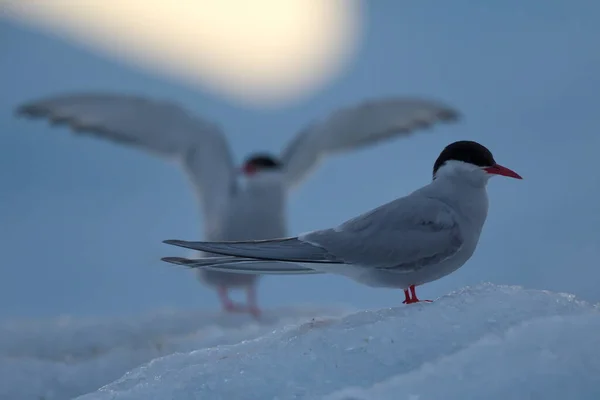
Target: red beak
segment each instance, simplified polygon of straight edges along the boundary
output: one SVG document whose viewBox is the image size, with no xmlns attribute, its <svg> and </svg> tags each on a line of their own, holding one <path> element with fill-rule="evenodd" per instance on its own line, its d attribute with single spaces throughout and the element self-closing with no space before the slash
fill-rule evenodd
<svg viewBox="0 0 600 400">
<path fill-rule="evenodd" d="M 512 170 L 501 165 L 497 164 L 494 165 L 489 167 L 482 168 L 488 173 L 491 174 L 500 175 L 517 179 L 523 179 L 521 176 Z"/>
</svg>

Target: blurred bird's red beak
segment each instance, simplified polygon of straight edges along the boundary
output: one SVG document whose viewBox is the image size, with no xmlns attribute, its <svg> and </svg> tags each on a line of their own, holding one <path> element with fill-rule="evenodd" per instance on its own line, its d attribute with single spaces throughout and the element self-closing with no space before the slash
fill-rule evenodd
<svg viewBox="0 0 600 400">
<path fill-rule="evenodd" d="M 497 164 L 494 165 L 489 167 L 482 168 L 488 173 L 491 174 L 500 175 L 517 179 L 523 179 L 521 176 L 512 170 L 501 165 Z"/>
<path fill-rule="evenodd" d="M 249 176 L 253 175 L 256 171 L 256 167 L 250 164 L 245 164 L 239 169 L 239 173 Z"/>
</svg>

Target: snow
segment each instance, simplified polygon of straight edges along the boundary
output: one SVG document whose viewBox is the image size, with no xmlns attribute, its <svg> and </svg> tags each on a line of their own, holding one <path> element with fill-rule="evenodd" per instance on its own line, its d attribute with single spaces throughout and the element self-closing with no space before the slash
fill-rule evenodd
<svg viewBox="0 0 600 400">
<path fill-rule="evenodd" d="M 483 284 L 446 295 L 433 302 L 375 310 L 356 311 L 338 307 L 299 307 L 268 310 L 260 323 L 248 316 L 194 311 L 163 311 L 135 318 L 82 320 L 69 318 L 47 321 L 21 321 L 0 325 L 0 399 L 27 399 L 44 400 L 77 398 L 81 400 L 220 399 L 428 400 L 443 399 L 600 399 L 600 307 L 577 300 L 571 295 L 488 284 Z"/>
<path fill-rule="evenodd" d="M 484 284 L 447 295 L 433 302 L 319 318 L 307 322 L 284 325 L 259 335 L 255 334 L 243 341 L 174 354 L 156 359 L 127 373 L 123 377 L 93 393 L 80 397 L 79 400 L 220 399 L 261 399 L 394 400 L 543 398 L 548 399 L 600 399 L 600 316 L 598 307 L 577 300 L 571 295 Z"/>
<path fill-rule="evenodd" d="M 504 334 L 489 334 L 455 353 L 427 362 L 411 371 L 393 377 L 366 389 L 354 388 L 342 390 L 326 398 L 327 400 L 412 399 L 524 399 L 537 398 L 554 399 L 600 399 L 600 384 L 597 379 L 600 366 L 598 346 L 600 341 L 592 335 L 600 329 L 600 317 L 585 313 L 581 315 L 540 317 L 519 324 L 506 330 Z"/>
<path fill-rule="evenodd" d="M 119 378 L 129 370 L 158 357 L 179 352 L 188 353 L 192 351 L 224 344 L 233 344 L 267 334 L 277 328 L 310 320 L 316 316 L 337 316 L 350 312 L 340 307 L 300 306 L 267 310 L 259 322 L 246 315 L 215 312 L 159 310 L 151 314 L 130 318 L 78 319 L 66 317 L 42 321 L 15 321 L 0 323 L 0 399 L 41 400 L 70 399 L 79 395 L 91 392 Z"/>
</svg>

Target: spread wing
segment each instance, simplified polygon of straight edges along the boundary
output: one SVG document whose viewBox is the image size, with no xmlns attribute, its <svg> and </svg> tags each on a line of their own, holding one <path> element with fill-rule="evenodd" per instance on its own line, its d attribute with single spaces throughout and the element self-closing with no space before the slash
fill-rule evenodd
<svg viewBox="0 0 600 400">
<path fill-rule="evenodd" d="M 434 199 L 411 195 L 386 204 L 358 217 L 348 221 L 336 228 L 316 231 L 294 238 L 238 242 L 189 242 L 177 240 L 168 240 L 164 243 L 219 254 L 261 260 L 271 260 L 315 264 L 314 269 L 319 269 L 318 264 L 351 264 L 366 267 L 392 269 L 398 272 L 412 272 L 430 264 L 440 262 L 453 255 L 462 247 L 463 239 L 453 213 L 445 204 Z"/>
<path fill-rule="evenodd" d="M 339 109 L 332 113 L 323 120 L 314 123 L 298 133 L 282 153 L 281 157 L 286 169 L 286 180 L 290 188 L 296 186 L 304 180 L 317 165 L 324 156 L 340 152 L 353 150 L 375 144 L 385 140 L 400 137 L 405 137 L 417 131 L 430 127 L 436 123 L 454 121 L 459 118 L 458 112 L 446 105 L 435 101 L 413 98 L 386 98 L 375 100 L 367 101 L 351 107 Z"/>
<path fill-rule="evenodd" d="M 205 217 L 218 214 L 218 207 L 224 204 L 235 186 L 235 179 L 233 161 L 226 139 L 219 127 L 209 121 L 193 115 L 177 104 L 135 96 L 103 93 L 81 93 L 61 95 L 32 101 L 17 107 L 16 114 L 30 118 L 44 118 L 53 124 L 66 125 L 76 134 L 91 135 L 117 143 L 138 148 L 164 156 L 178 159 L 182 162 L 194 183 L 203 204 Z"/>
</svg>

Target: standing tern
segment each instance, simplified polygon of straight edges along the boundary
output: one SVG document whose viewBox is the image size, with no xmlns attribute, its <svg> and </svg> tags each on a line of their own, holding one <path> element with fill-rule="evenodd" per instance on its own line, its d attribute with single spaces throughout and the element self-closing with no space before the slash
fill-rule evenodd
<svg viewBox="0 0 600 400">
<path fill-rule="evenodd" d="M 439 122 L 450 122 L 458 119 L 457 111 L 439 102 L 414 98 L 391 97 L 362 102 L 353 106 L 336 110 L 321 121 L 316 121 L 299 131 L 278 157 L 267 154 L 251 154 L 240 168 L 236 168 L 225 135 L 217 124 L 193 114 L 176 103 L 136 96 L 105 93 L 81 93 L 63 95 L 32 101 L 17 108 L 18 115 L 34 118 L 44 118 L 55 124 L 67 124 L 75 133 L 88 134 L 174 158 L 180 161 L 195 187 L 203 215 L 205 239 L 213 241 L 259 240 L 287 236 L 286 206 L 287 194 L 306 178 L 323 157 L 335 153 L 353 150 L 396 137 L 408 136 L 415 131 L 429 127 Z M 217 288 L 224 310 L 260 313 L 256 303 L 255 286 L 257 275 L 239 274 L 229 270 L 198 269 L 199 280 Z M 247 306 L 233 304 L 228 295 L 229 288 L 245 288 L 247 292 Z M 264 270 L 274 269 L 278 264 L 254 262 L 254 266 Z M 239 185 L 238 173 L 246 177 L 246 185 Z M 204 252 L 203 256 L 209 256 L 211 252 Z"/>
<path fill-rule="evenodd" d="M 253 274 L 281 274 L 330 273 L 342 275 L 369 286 L 399 288 L 404 289 L 406 304 L 419 302 L 415 287 L 441 278 L 459 269 L 474 254 L 488 211 L 487 183 L 490 177 L 497 175 L 522 179 L 517 173 L 496 163 L 491 152 L 481 144 L 471 141 L 458 141 L 447 146 L 435 161 L 432 182 L 404 197 L 399 198 L 347 221 L 334 228 L 314 231 L 292 238 L 237 242 L 190 242 L 178 240 L 168 240 L 164 243 L 228 256 L 197 260 L 174 257 L 163 258 L 164 261 L 196 268 L 218 271 L 231 271 Z M 273 263 L 270 268 L 264 268 L 264 263 Z"/>
</svg>

